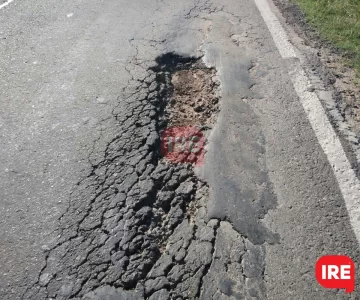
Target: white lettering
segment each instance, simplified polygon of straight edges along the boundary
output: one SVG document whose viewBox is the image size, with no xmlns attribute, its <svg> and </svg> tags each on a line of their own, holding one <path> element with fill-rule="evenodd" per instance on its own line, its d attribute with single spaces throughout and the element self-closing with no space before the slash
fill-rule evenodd
<svg viewBox="0 0 360 300">
<path fill-rule="evenodd" d="M 326 273 L 326 268 L 327 266 L 326 265 L 322 265 L 322 279 L 325 280 L 327 279 L 326 275 L 327 271 Z"/>
<path fill-rule="evenodd" d="M 351 278 L 350 273 L 351 275 L 351 266 L 349 265 L 341 265 L 340 270 L 340 278 L 346 280 L 350 280 Z"/>
<path fill-rule="evenodd" d="M 334 265 L 328 265 L 328 280 L 333 279 L 333 278 L 338 280 L 339 278 L 337 274 L 339 273 L 339 270 L 338 266 Z"/>
</svg>

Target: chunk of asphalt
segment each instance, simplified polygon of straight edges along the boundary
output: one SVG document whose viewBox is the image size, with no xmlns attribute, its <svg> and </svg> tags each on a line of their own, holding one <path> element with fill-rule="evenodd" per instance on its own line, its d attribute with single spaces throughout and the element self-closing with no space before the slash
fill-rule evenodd
<svg viewBox="0 0 360 300">
<path fill-rule="evenodd" d="M 115 287 L 107 286 L 103 286 L 87 294 L 83 297 L 83 300 L 137 300 L 144 299 L 143 295 L 140 292 L 136 291 L 127 291 L 120 289 L 116 289 Z"/>
</svg>

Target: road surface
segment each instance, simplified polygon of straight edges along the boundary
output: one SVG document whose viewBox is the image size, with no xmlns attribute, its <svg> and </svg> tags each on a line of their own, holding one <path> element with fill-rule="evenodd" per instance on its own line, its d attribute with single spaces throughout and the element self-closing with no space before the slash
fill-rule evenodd
<svg viewBox="0 0 360 300">
<path fill-rule="evenodd" d="M 346 140 L 336 135 L 320 103 L 333 90 L 318 78 L 317 66 L 310 65 L 297 37 L 283 21 L 272 1 L 250 0 L 63 1 L 15 0 L 0 2 L 0 126 L 1 130 L 0 171 L 0 300 L 80 299 L 205 299 L 360 299 L 360 289 L 349 295 L 342 290 L 326 290 L 315 281 L 314 265 L 322 255 L 341 254 L 351 256 L 359 270 L 359 205 L 360 193 L 355 159 Z M 172 164 L 161 158 L 160 135 L 174 114 L 167 113 L 173 89 L 174 74 L 182 70 L 199 69 L 212 69 L 214 86 L 210 99 L 219 98 L 219 108 L 213 111 L 216 122 L 205 124 L 207 140 L 205 164 L 194 168 L 186 163 Z"/>
</svg>

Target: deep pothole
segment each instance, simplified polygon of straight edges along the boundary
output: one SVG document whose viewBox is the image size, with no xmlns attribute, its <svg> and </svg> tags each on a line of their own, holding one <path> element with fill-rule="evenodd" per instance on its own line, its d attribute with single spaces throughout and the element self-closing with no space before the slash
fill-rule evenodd
<svg viewBox="0 0 360 300">
<path fill-rule="evenodd" d="M 193 174 L 193 167 L 200 163 L 204 163 L 205 147 L 206 142 L 205 137 L 205 133 L 211 125 L 215 123 L 220 107 L 220 99 L 219 95 L 220 83 L 217 77 L 216 69 L 207 67 L 200 58 L 186 57 L 171 53 L 169 53 L 157 58 L 158 65 L 153 69 L 156 73 L 160 101 L 159 128 L 161 134 L 161 144 L 165 143 L 163 133 L 167 131 L 168 133 L 173 134 L 172 138 L 175 143 L 180 138 L 181 145 L 179 152 L 174 154 L 175 158 L 170 156 L 170 160 L 159 159 L 159 165 L 177 165 L 191 171 L 195 185 L 194 195 L 187 201 L 183 202 L 183 206 L 186 218 L 192 222 L 195 218 L 196 212 L 199 207 L 199 200 L 204 206 L 204 198 L 208 198 L 208 186 Z M 202 136 L 197 146 L 199 151 L 194 155 L 189 147 L 191 140 L 183 141 L 193 134 Z M 161 238 L 161 253 L 165 250 L 169 235 L 167 234 Z M 163 225 L 167 223 L 163 216 Z"/>
<path fill-rule="evenodd" d="M 171 81 L 173 88 L 173 93 L 170 104 L 167 109 L 167 112 L 169 120 L 169 126 L 190 126 L 188 125 L 202 126 L 214 123 L 219 107 L 219 99 L 215 94 L 218 87 L 218 83 L 215 79 L 216 73 L 214 69 L 198 68 L 176 71 L 172 76 Z"/>
<path fill-rule="evenodd" d="M 194 225 L 197 213 L 204 210 L 208 196 L 208 185 L 194 175 L 194 161 L 188 159 L 191 155 L 197 157 L 203 155 L 203 148 L 198 152 L 191 152 L 190 148 L 185 149 L 187 160 L 173 161 L 165 161 L 159 150 L 161 133 L 171 128 L 198 128 L 198 133 L 202 133 L 203 127 L 214 122 L 220 104 L 217 95 L 218 86 L 215 69 L 206 68 L 198 58 L 184 57 L 174 54 L 167 54 L 158 58 L 156 67 L 148 69 L 144 80 L 138 80 L 136 88 L 129 86 L 127 93 L 129 95 L 113 113 L 118 134 L 107 143 L 103 160 L 94 166 L 89 175 L 77 185 L 71 196 L 69 207 L 62 217 L 59 225 L 61 234 L 56 244 L 47 252 L 46 263 L 40 274 L 38 280 L 26 293 L 25 299 L 78 299 L 100 287 L 108 287 L 130 290 L 137 288 L 143 291 L 143 296 L 138 299 L 146 299 L 158 290 L 166 288 L 176 297 L 182 293 L 175 288 L 184 284 L 190 287 L 193 278 L 201 270 L 206 271 L 209 266 L 209 260 L 193 269 L 189 267 L 186 284 L 179 272 L 185 267 L 185 258 L 192 250 L 195 257 L 197 249 L 189 249 L 192 240 L 200 239 L 196 235 L 198 225 Z M 187 245 L 178 249 L 177 254 L 169 253 L 168 242 L 176 237 L 180 240 L 188 239 Z M 154 275 L 154 269 L 159 262 L 160 258 L 172 256 L 162 275 Z M 206 223 L 203 228 L 211 234 L 206 243 L 210 257 L 215 225 L 208 228 Z M 183 223 L 192 224 L 181 230 Z M 174 276 L 170 276 L 170 266 Z M 176 132 L 182 134 L 181 130 Z"/>
<path fill-rule="evenodd" d="M 165 89 L 163 95 L 165 99 L 165 108 L 163 112 L 162 120 L 166 123 L 165 127 L 188 126 L 196 126 L 201 127 L 215 123 L 219 107 L 219 82 L 214 68 L 209 68 L 202 62 L 201 58 L 182 57 L 172 53 L 163 56 L 158 59 L 159 66 L 153 69 L 157 72 L 157 79 L 161 89 Z"/>
<path fill-rule="evenodd" d="M 171 53 L 158 58 L 157 60 L 158 64 L 154 69 L 163 105 L 160 114 L 159 130 L 161 134 L 161 153 L 164 159 L 174 163 L 188 163 L 198 166 L 204 164 L 206 136 L 211 125 L 215 123 L 219 107 L 219 82 L 214 68 L 209 68 L 202 62 L 201 58 L 184 57 Z"/>
</svg>

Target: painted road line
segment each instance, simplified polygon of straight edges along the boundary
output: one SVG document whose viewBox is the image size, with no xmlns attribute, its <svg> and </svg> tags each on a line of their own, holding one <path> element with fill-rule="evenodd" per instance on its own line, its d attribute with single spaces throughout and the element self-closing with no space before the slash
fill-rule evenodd
<svg viewBox="0 0 360 300">
<path fill-rule="evenodd" d="M 264 19 L 278 49 L 283 58 L 289 58 L 296 57 L 296 53 L 294 48 L 291 43 L 290 43 L 286 33 L 283 28 L 280 22 L 274 13 L 272 12 L 268 3 L 266 0 L 254 0 L 263 18 Z"/>
<path fill-rule="evenodd" d="M 289 72 L 292 82 L 312 127 L 323 150 L 326 155 L 335 175 L 349 214 L 350 222 L 358 242 L 360 244 L 360 182 L 355 173 L 349 161 L 338 137 L 328 118 L 319 98 L 316 93 L 309 91 L 310 81 L 305 73 L 304 69 L 294 63 L 293 70 Z M 296 57 L 295 49 L 290 42 L 285 31 L 280 22 L 272 11 L 267 0 L 254 0 L 265 22 L 282 57 L 287 58 Z"/>
<path fill-rule="evenodd" d="M 8 1 L 0 5 L 0 9 L 4 8 L 5 7 L 10 4 L 10 3 L 14 1 L 15 0 L 8 0 Z"/>
</svg>

